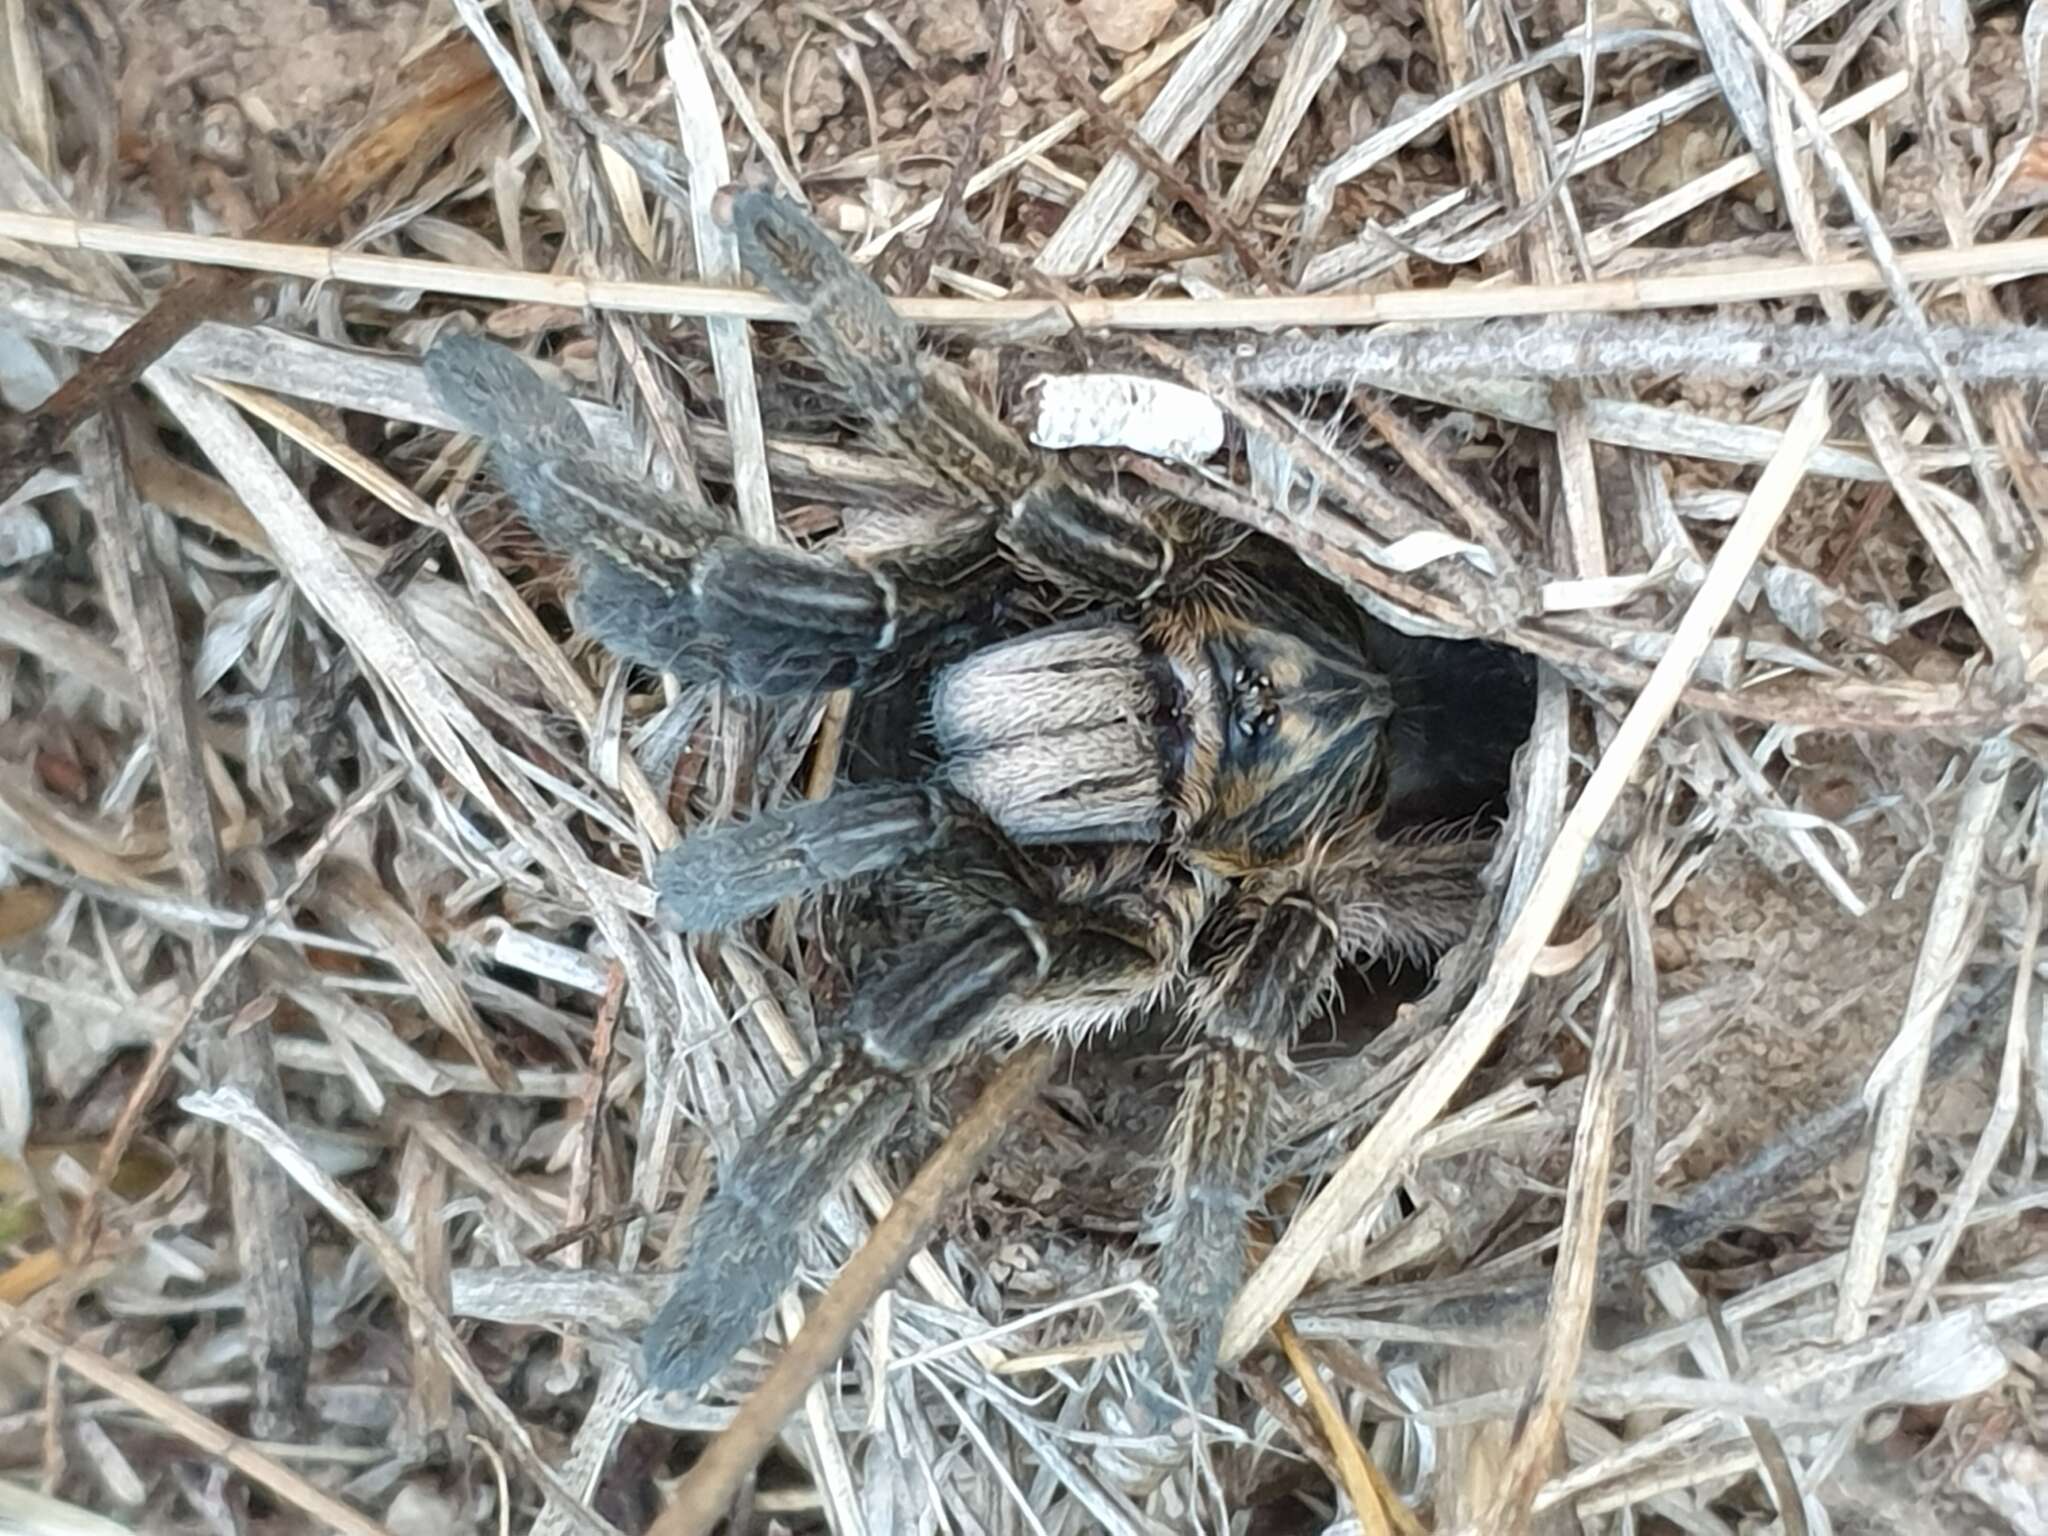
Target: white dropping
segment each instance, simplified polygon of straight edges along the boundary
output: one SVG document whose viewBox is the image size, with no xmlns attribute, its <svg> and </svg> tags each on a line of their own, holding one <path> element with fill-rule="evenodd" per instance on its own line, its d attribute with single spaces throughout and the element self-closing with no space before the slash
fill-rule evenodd
<svg viewBox="0 0 2048 1536">
<path fill-rule="evenodd" d="M 1179 384 L 1133 375 L 1092 373 L 1038 376 L 1026 389 L 1038 405 L 1030 436 L 1036 445 L 1050 449 L 1081 447 L 1123 447 L 1158 458 L 1200 463 L 1216 454 L 1223 445 L 1224 417 L 1218 405 L 1205 395 Z"/>
<path fill-rule="evenodd" d="M 18 1163 L 30 1131 L 35 1103 L 25 1031 L 19 1000 L 12 992 L 0 992 L 0 1159 L 10 1164 Z"/>
</svg>

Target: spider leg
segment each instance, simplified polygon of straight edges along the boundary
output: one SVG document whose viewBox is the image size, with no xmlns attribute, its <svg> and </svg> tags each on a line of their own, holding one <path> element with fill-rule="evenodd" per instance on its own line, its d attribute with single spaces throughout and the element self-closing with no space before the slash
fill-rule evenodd
<svg viewBox="0 0 2048 1536">
<path fill-rule="evenodd" d="M 572 403 L 506 347 L 452 334 L 438 341 L 425 358 L 426 371 L 446 410 L 488 443 L 490 465 L 542 540 L 579 566 L 576 619 L 617 655 L 697 681 L 720 678 L 747 693 L 768 696 L 815 692 L 864 680 L 986 596 L 995 549 L 992 530 L 968 519 L 921 529 L 919 540 L 876 544 L 851 553 L 819 553 L 755 544 L 668 501 L 602 459 Z"/>
<path fill-rule="evenodd" d="M 1260 1189 L 1281 1056 L 1304 1015 L 1322 1002 L 1333 983 L 1340 953 L 1330 915 L 1306 893 L 1291 893 L 1270 903 L 1238 902 L 1216 916 L 1197 942 L 1188 1007 L 1207 1036 L 1194 1052 L 1168 1142 L 1158 1293 L 1167 1343 L 1186 1352 L 1178 1362 L 1191 1402 L 1206 1398 L 1213 1375 L 1222 1320 L 1243 1276 L 1246 1223 Z"/>
<path fill-rule="evenodd" d="M 1044 926 L 1014 907 L 964 906 L 949 930 L 906 946 L 871 966 L 853 995 L 840 1039 L 779 1103 L 706 1203 L 671 1292 L 645 1334 L 642 1357 L 648 1383 L 658 1391 L 689 1394 L 703 1385 L 752 1337 L 796 1270 L 802 1235 L 822 1201 L 901 1118 L 923 1080 L 994 1039 L 1077 1033 L 1122 1017 L 1155 995 L 1171 974 L 1171 909 L 1151 924 L 1114 901 L 1097 910 L 1047 911 Z"/>
<path fill-rule="evenodd" d="M 644 482 L 628 477 L 602 457 L 569 396 L 545 381 L 516 353 L 500 345 L 457 333 L 439 338 L 423 357 L 424 371 L 442 405 L 465 430 L 484 440 L 490 465 L 535 532 L 547 545 L 568 558 L 609 563 L 666 584 L 724 533 L 720 527 L 655 494 Z"/>
<path fill-rule="evenodd" d="M 1080 486 L 982 406 L 950 364 L 919 356 L 917 332 L 895 312 L 881 289 L 798 207 L 763 191 L 737 190 L 731 198 L 731 221 L 743 266 L 766 288 L 801 311 L 796 325 L 817 362 L 882 435 L 989 511 L 1005 550 L 1025 568 L 1090 596 L 1112 599 L 1140 598 L 1157 589 L 1175 565 L 1174 538 L 1134 508 Z"/>
<path fill-rule="evenodd" d="M 550 385 L 509 348 L 455 331 L 439 337 L 423 356 L 423 370 L 440 403 L 464 431 L 482 438 L 493 456 L 501 453 L 538 456 L 595 454 L 595 441 L 568 396 Z"/>
<path fill-rule="evenodd" d="M 957 526 L 941 531 L 932 543 L 847 553 L 816 553 L 728 540 L 711 550 L 692 573 L 691 595 L 698 624 L 724 648 L 726 679 L 749 694 L 776 695 L 854 685 L 890 671 L 919 653 L 921 640 L 992 598 L 993 544 L 977 526 Z"/>
<path fill-rule="evenodd" d="M 1160 1239 L 1160 1296 L 1166 1343 L 1182 1352 L 1174 1364 L 1191 1402 L 1206 1398 L 1213 1379 L 1222 1324 L 1244 1274 L 1246 1224 L 1262 1191 L 1284 1054 L 1304 1022 L 1328 1003 L 1342 962 L 1424 957 L 1454 943 L 1475 904 L 1489 845 L 1484 839 L 1367 843 L 1342 857 L 1311 865 L 1267 893 L 1245 892 L 1210 918 L 1194 944 L 1185 1008 L 1202 1037 L 1194 1052 L 1168 1145 Z"/>
<path fill-rule="evenodd" d="M 798 802 L 756 815 L 748 821 L 696 831 L 658 860 L 654 877 L 663 921 L 682 932 L 709 932 L 723 929 L 791 897 L 885 872 L 936 847 L 954 826 L 957 810 L 939 790 L 912 784 L 841 787 L 824 799 Z"/>
<path fill-rule="evenodd" d="M 645 1378 L 656 1391 L 693 1393 L 758 1333 L 764 1317 L 798 1265 L 802 1233 L 820 1201 L 897 1121 L 911 1097 L 908 1081 L 875 1067 L 851 1040 L 827 1050 L 786 1093 L 696 1219 L 686 1260 L 644 1337 L 642 1353 Z"/>
</svg>

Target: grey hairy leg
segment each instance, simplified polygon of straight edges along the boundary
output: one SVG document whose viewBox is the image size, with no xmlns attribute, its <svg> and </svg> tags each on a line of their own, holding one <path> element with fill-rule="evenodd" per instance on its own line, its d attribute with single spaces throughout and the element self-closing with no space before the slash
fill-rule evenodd
<svg viewBox="0 0 2048 1536">
<path fill-rule="evenodd" d="M 796 695 L 859 683 L 897 648 L 901 628 L 893 588 L 883 576 L 829 556 L 733 541 L 711 550 L 693 573 L 690 595 L 697 623 L 722 649 L 725 679 L 742 692 L 765 697 Z"/>
<path fill-rule="evenodd" d="M 957 547 L 950 580 L 900 579 L 887 556 L 851 560 L 838 555 L 759 545 L 729 536 L 713 542 L 689 571 L 667 580 L 600 560 L 587 560 L 575 609 L 578 621 L 621 656 L 695 680 L 713 677 L 757 698 L 802 696 L 884 680 L 917 657 L 924 642 L 990 596 L 974 573 L 975 552 Z M 914 556 L 919 574 L 938 565 L 941 557 L 922 550 Z"/>
<path fill-rule="evenodd" d="M 579 567 L 576 620 L 617 655 L 698 681 L 716 677 L 759 696 L 803 695 L 868 681 L 923 637 L 990 595 L 978 573 L 994 556 L 993 531 L 969 521 L 939 528 L 920 545 L 864 551 L 855 558 L 754 544 L 671 503 L 600 457 L 572 402 L 509 349 L 471 337 L 452 334 L 439 340 L 425 357 L 426 372 L 445 408 L 487 443 L 491 467 L 539 537 Z"/>
<path fill-rule="evenodd" d="M 908 1080 L 877 1069 L 850 1040 L 825 1053 L 786 1093 L 696 1220 L 689 1234 L 689 1252 L 643 1340 L 643 1370 L 649 1386 L 660 1392 L 693 1394 L 754 1337 L 797 1266 L 802 1234 L 822 1200 L 898 1121 L 912 1094 Z"/>
<path fill-rule="evenodd" d="M 762 286 L 800 311 L 795 325 L 818 363 L 848 400 L 880 427 L 888 428 L 925 410 L 917 331 L 897 314 L 884 294 L 800 208 L 770 193 L 737 188 L 731 197 L 730 222 L 742 266 Z"/>
<path fill-rule="evenodd" d="M 699 625 L 683 574 L 665 582 L 604 559 L 589 558 L 579 561 L 579 584 L 569 607 L 578 627 L 596 637 L 614 656 L 674 675 L 691 684 L 717 681 L 724 676 L 721 651 Z"/>
<path fill-rule="evenodd" d="M 1495 848 L 1491 835 L 1467 828 L 1458 836 L 1412 834 L 1391 840 L 1370 839 L 1328 862 L 1318 874 L 1315 890 L 1334 915 L 1346 955 L 1370 964 L 1387 958 L 1416 964 L 1432 959 L 1466 936 L 1480 903 L 1482 878 Z"/>
<path fill-rule="evenodd" d="M 1302 1021 L 1327 1000 L 1341 955 L 1336 925 L 1328 912 L 1303 893 L 1268 902 L 1243 900 L 1217 913 L 1197 939 L 1186 1008 L 1205 1036 L 1194 1052 L 1169 1140 L 1159 1227 L 1159 1288 L 1163 1334 L 1150 1353 L 1167 1380 L 1177 1377 L 1192 1403 L 1206 1399 L 1212 1382 L 1223 1320 L 1243 1278 L 1247 1222 L 1261 1193 L 1281 1057 Z M 1178 1352 L 1175 1360 L 1160 1359 L 1165 1348 Z"/>
<path fill-rule="evenodd" d="M 648 1379 L 658 1390 L 689 1393 L 710 1379 L 759 1328 L 795 1270 L 802 1232 L 826 1193 L 894 1126 L 930 1075 L 991 1042 L 1049 1035 L 1070 1040 L 1122 1017 L 1158 994 L 1171 972 L 1175 910 L 1170 898 L 1149 914 L 1133 913 L 1130 904 L 1042 911 L 1046 927 L 1014 908 L 967 902 L 937 925 L 938 936 L 910 944 L 870 966 L 857 981 L 837 1046 L 791 1090 L 725 1175 L 690 1236 L 690 1251 L 643 1344 Z"/>
<path fill-rule="evenodd" d="M 721 651 L 699 621 L 689 584 L 692 564 L 723 532 L 691 518 L 602 460 L 568 397 L 542 379 L 524 360 L 504 346 L 453 333 L 438 340 L 425 356 L 425 371 L 445 409 L 486 442 L 489 466 L 538 538 L 576 566 L 578 581 L 572 607 L 577 623 L 618 656 L 698 682 L 720 676 Z"/>
<path fill-rule="evenodd" d="M 756 1337 L 771 1307 L 795 1273 L 802 1235 L 823 1199 L 896 1124 L 912 1100 L 915 1080 L 973 1048 L 994 1005 L 1043 973 L 1043 953 L 1015 920 L 1000 912 L 953 933 L 912 945 L 875 966 L 855 989 L 839 1044 L 829 1050 L 787 1093 L 722 1178 L 689 1235 L 689 1252 L 642 1343 L 647 1382 L 659 1392 L 693 1393 L 719 1371 L 741 1346 Z"/>
<path fill-rule="evenodd" d="M 892 674 L 921 655 L 930 637 L 992 600 L 993 542 L 971 524 L 940 528 L 927 542 L 844 553 L 835 550 L 818 553 L 727 540 L 707 553 L 693 574 L 690 593 L 698 626 L 724 649 L 726 678 L 738 689 L 763 696 L 865 684 Z"/>
<path fill-rule="evenodd" d="M 1031 572 L 1088 595 L 1135 598 L 1157 590 L 1176 563 L 1173 541 L 1134 509 L 1086 489 L 1068 477 L 1055 459 L 1040 454 L 974 398 L 957 372 L 939 359 L 921 356 L 915 330 L 898 316 L 881 290 L 799 209 L 771 194 L 743 189 L 732 196 L 731 218 L 742 265 L 771 292 L 800 309 L 796 327 L 821 367 L 881 434 L 978 502 L 996 522 L 1004 549 Z"/>
<path fill-rule="evenodd" d="M 455 331 L 439 337 L 423 358 L 424 371 L 435 394 L 463 430 L 493 443 L 520 444 L 522 452 L 593 455 L 595 443 L 568 396 L 545 381 L 528 363 L 506 347 Z"/>
<path fill-rule="evenodd" d="M 724 530 L 687 512 L 600 455 L 568 396 L 539 376 L 528 363 L 507 347 L 452 333 L 439 339 L 424 357 L 425 372 L 443 406 L 487 445 L 489 464 L 536 534 L 560 554 L 577 561 L 604 560 L 665 589 L 680 586 L 690 565 Z"/>
<path fill-rule="evenodd" d="M 1248 896 L 1214 916 L 1196 941 L 1185 1008 L 1202 1037 L 1195 1049 L 1169 1143 L 1159 1232 L 1161 1312 L 1168 1343 L 1182 1351 L 1175 1365 L 1191 1401 L 1201 1401 L 1211 1386 L 1222 1325 L 1244 1274 L 1246 1225 L 1263 1190 L 1282 1060 L 1302 1024 L 1328 1003 L 1340 963 L 1426 959 L 1462 937 L 1479 900 L 1478 881 L 1491 852 L 1485 838 L 1384 843 L 1369 839 L 1311 865 L 1300 888 L 1270 900 Z"/>
<path fill-rule="evenodd" d="M 965 923 L 942 938 L 927 939 L 902 951 L 888 968 L 859 989 L 849 1008 L 849 1026 L 860 1034 L 869 1057 L 890 1070 L 907 1074 L 929 1072 L 951 1064 L 983 1041 L 984 1026 L 999 1006 L 1019 995 L 1029 995 L 1044 977 L 1050 964 L 1050 952 L 1035 924 L 1014 910 L 993 912 Z"/>
<path fill-rule="evenodd" d="M 685 933 L 723 930 L 786 899 L 885 872 L 941 843 L 954 821 L 941 793 L 925 786 L 888 784 L 840 789 L 823 800 L 796 803 L 757 815 L 748 821 L 695 832 L 659 860 L 654 873 L 661 919 Z"/>
<path fill-rule="evenodd" d="M 1176 547 L 1166 534 L 1128 506 L 1085 489 L 1063 477 L 1046 476 L 1013 501 L 1000 534 L 1005 548 L 1022 566 L 1089 595 L 1113 600 L 1145 598 L 1162 588 L 1176 563 Z"/>
</svg>

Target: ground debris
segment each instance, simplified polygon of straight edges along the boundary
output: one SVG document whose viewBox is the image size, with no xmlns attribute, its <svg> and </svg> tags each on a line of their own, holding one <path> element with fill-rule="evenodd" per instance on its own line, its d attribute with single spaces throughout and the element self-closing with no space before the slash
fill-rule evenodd
<svg viewBox="0 0 2048 1536">
<path fill-rule="evenodd" d="M 733 1529 L 1370 1530 L 1375 1478 L 1440 1529 L 2044 1531 L 2042 990 L 2036 985 L 2046 813 L 2037 560 L 2044 149 L 2024 10 L 1810 0 L 1778 34 L 1799 99 L 1724 26 L 1709 65 L 1682 5 L 1534 13 L 1401 0 L 535 6 L 174 0 L 1 8 L 0 400 L 17 421 L 210 253 L 256 278 L 0 507 L 0 1320 L 11 1330 L 0 1439 L 14 1519 L 64 1528 L 642 1531 L 778 1358 L 781 1342 L 994 1071 L 975 1061 L 829 1205 L 779 1329 L 688 1405 L 638 1396 L 638 1335 L 737 1139 L 816 1050 L 851 965 L 795 907 L 731 940 L 684 942 L 655 922 L 649 861 L 688 830 L 821 792 L 857 742 L 829 699 L 768 707 L 616 663 L 577 624 L 573 562 L 532 533 L 428 387 L 417 359 L 450 331 L 516 344 L 578 394 L 575 417 L 641 506 L 761 523 L 794 544 L 946 527 L 959 494 L 843 419 L 782 325 L 745 306 L 693 196 L 726 176 L 804 197 L 822 226 L 902 300 L 948 306 L 917 340 L 1013 423 L 1078 378 L 1170 397 L 1168 445 L 1082 407 L 1075 472 L 1287 543 L 1377 615 L 1427 636 L 1491 636 L 1547 663 L 1488 913 L 1437 971 L 1358 975 L 1296 1045 L 1250 1303 L 1278 1296 L 1287 1347 L 1262 1334 L 1199 1425 L 1139 1390 L 1136 1348 L 1157 1311 L 1150 1196 L 1185 1042 L 1152 1027 L 1067 1058 L 791 1421 Z M 385 105 L 400 63 L 466 33 L 491 61 L 490 103 L 322 238 L 238 246 Z M 1627 778 L 1523 954 L 1501 956 L 1568 812 L 1614 753 Z M 1720 554 L 1777 498 L 1714 641 L 1687 628 Z M 1702 663 L 1647 742 L 1626 724 L 1667 653 L 1698 642 Z M 1797 1168 L 1746 1207 L 1687 1226 L 1718 1174 Z M 1350 1197 L 1363 1204 L 1287 1282 L 1293 1242 Z M 1354 1154 L 1442 1089 L 1384 1165 Z M 1499 1044 L 1436 1083 L 1491 1006 Z M 1856 1129 L 1818 1168 L 1795 1154 L 1820 1124 Z M 1032 303 L 1030 329 L 989 327 L 972 305 Z M 1947 1048 L 1957 998 L 1978 1003 L 1966 1050 Z M 1066 325 L 1106 300 L 1129 332 Z M 1799 150 L 1813 109 L 1837 152 Z"/>
</svg>

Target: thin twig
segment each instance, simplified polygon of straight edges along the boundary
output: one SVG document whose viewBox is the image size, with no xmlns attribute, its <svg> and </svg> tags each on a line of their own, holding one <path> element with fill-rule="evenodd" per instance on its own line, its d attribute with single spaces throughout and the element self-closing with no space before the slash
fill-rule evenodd
<svg viewBox="0 0 2048 1536">
<path fill-rule="evenodd" d="M 179 880 L 190 898 L 218 906 L 228 899 L 227 867 L 198 739 L 198 710 L 190 689 L 169 581 L 151 548 L 120 432 L 112 415 L 89 419 L 78 436 L 78 455 L 97 513 L 96 561 L 142 690 L 168 836 Z M 312 1350 L 304 1223 L 283 1180 L 249 1149 L 231 1143 L 227 1148 L 234 1256 L 247 1292 L 245 1310 L 256 1396 L 251 1422 L 257 1433 L 271 1439 L 293 1438 L 303 1430 L 304 1397 Z M 216 959 L 216 934 L 202 926 L 191 937 L 191 968 L 205 971 L 207 1002 L 219 992 L 218 1007 L 193 1007 L 176 1033 L 192 1032 L 203 1082 L 238 1085 L 275 1113 L 283 1113 L 284 1098 L 269 1031 L 236 1028 L 231 1019 L 250 996 L 245 977 Z M 250 928 L 228 950 L 246 953 L 261 928 Z"/>
<path fill-rule="evenodd" d="M 1018 0 L 1041 53 L 1073 100 L 1116 141 L 1122 150 L 1175 198 L 1187 204 L 1206 224 L 1211 238 L 1230 247 L 1247 271 L 1273 292 L 1285 292 L 1289 286 L 1252 242 L 1244 236 L 1233 219 L 1214 206 L 1209 198 L 1176 170 L 1164 155 L 1103 102 L 1064 48 L 1053 36 L 1039 7 L 1043 0 Z"/>
<path fill-rule="evenodd" d="M 481 54 L 465 40 L 453 40 L 418 63 L 406 94 L 338 150 L 326 168 L 271 213 L 257 229 L 261 238 L 283 242 L 306 240 L 328 230 L 352 204 L 407 163 L 436 153 L 488 97 L 491 78 Z M 35 412 L 0 429 L 0 503 L 4 501 L 61 447 L 75 427 L 119 389 L 132 383 L 184 333 L 229 302 L 248 279 L 222 270 L 190 276 L 162 296 L 122 339 L 87 363 Z"/>
<path fill-rule="evenodd" d="M 964 133 L 931 224 L 930 232 L 911 255 L 902 283 L 906 293 L 922 293 L 930 278 L 932 267 L 951 236 L 953 220 L 962 212 L 970 185 L 979 170 L 984 149 L 1011 72 L 1017 0 L 999 0 L 993 7 L 994 47 L 985 71 L 976 107 Z"/>
<path fill-rule="evenodd" d="M 2006 778 L 2019 753 L 2009 738 L 2000 736 L 1979 746 L 1969 765 L 1956 824 L 1929 909 L 1922 943 L 1897 1034 L 1871 1072 L 1867 1093 L 1876 1103 L 1869 1164 L 1845 1262 L 1834 1318 L 1834 1338 L 1846 1344 L 1863 1338 L 1884 1262 L 1885 1246 L 1913 1142 L 1912 1129 L 1928 1077 L 1928 1063 L 1938 1019 L 1970 956 L 1969 938 L 1983 914 L 1977 882 L 1991 828 L 2003 805 Z"/>
<path fill-rule="evenodd" d="M 1804 380 L 1822 372 L 1840 380 L 1931 379 L 1937 375 L 1921 334 L 1897 319 L 1866 327 L 1778 323 L 1723 318 L 1630 320 L 1610 316 L 1498 321 L 1417 329 L 1384 329 L 1331 337 L 1283 337 L 1252 347 L 1200 347 L 1194 354 L 1244 390 L 1307 391 L 1354 385 L 1361 377 L 1408 374 L 1465 379 L 1595 380 L 1607 376 L 1730 380 Z M 1929 335 L 1958 377 L 1967 383 L 2048 378 L 2048 326 L 1935 326 Z"/>
<path fill-rule="evenodd" d="M 219 1123 L 255 1142 L 304 1192 L 320 1204 L 368 1252 L 406 1310 L 409 1324 L 423 1335 L 493 1432 L 494 1439 L 573 1527 L 589 1536 L 618 1536 L 617 1531 L 566 1488 L 535 1447 L 525 1427 L 489 1383 L 397 1239 L 359 1199 L 318 1166 L 286 1130 L 255 1107 L 246 1094 L 231 1088 L 185 1096 L 179 1104 L 189 1114 Z"/>
<path fill-rule="evenodd" d="M 1086 330 L 1215 330 L 1335 327 L 1700 307 L 1885 289 L 1891 278 L 1871 259 L 1845 258 L 1810 262 L 1719 262 L 1681 270 L 1558 284 L 1505 284 L 1337 294 L 1280 294 L 1216 298 L 1019 298 L 995 300 L 917 297 L 893 300 L 896 311 L 915 323 L 938 326 L 1063 328 L 1070 324 Z M 795 309 L 756 290 L 526 272 L 279 243 L 212 237 L 0 210 L 0 236 L 46 247 L 247 268 L 327 282 L 564 307 L 670 316 L 794 320 Z M 2004 283 L 2048 272 L 2048 236 L 1969 248 L 1898 253 L 1891 264 L 1903 280 L 1921 286 L 1971 278 Z"/>
<path fill-rule="evenodd" d="M 384 1526 L 346 1506 L 264 1451 L 188 1407 L 178 1399 L 110 1361 L 105 1355 L 68 1340 L 34 1320 L 13 1304 L 0 1300 L 0 1337 L 19 1342 L 112 1395 L 152 1422 L 237 1471 L 282 1501 L 344 1536 L 393 1536 Z"/>
<path fill-rule="evenodd" d="M 254 920 L 226 946 L 154 1046 L 149 1059 L 124 1103 L 98 1159 L 93 1187 L 82 1207 L 71 1245 L 75 1259 L 87 1252 L 97 1228 L 99 1193 L 110 1186 L 148 1110 L 169 1073 L 170 1066 L 185 1037 L 214 992 L 270 931 L 356 822 L 375 809 L 407 773 L 404 764 L 388 768 L 334 814 L 313 844 L 300 856 L 289 879 Z"/>
<path fill-rule="evenodd" d="M 1516 1536 L 1527 1528 L 1531 1503 L 1544 1478 L 1563 1431 L 1565 1411 L 1581 1357 L 1597 1291 L 1599 1250 L 1608 1198 L 1608 1183 L 1625 1075 L 1623 1071 L 1629 1030 L 1622 995 L 1628 983 L 1620 973 L 1612 980 L 1601 1015 L 1585 1080 L 1551 1296 L 1545 1311 L 1544 1345 L 1533 1405 L 1522 1415 L 1486 1528 L 1503 1536 Z"/>
<path fill-rule="evenodd" d="M 610 968 L 606 988 L 593 1025 L 590 1058 L 585 1087 L 576 1106 L 575 1119 L 579 1127 L 572 1156 L 568 1201 L 561 1221 L 565 1228 L 580 1229 L 591 1225 L 592 1192 L 597 1167 L 607 1081 L 612 1062 L 614 1033 L 624 1003 L 625 973 L 615 962 Z M 566 1246 L 565 1264 L 571 1268 L 583 1267 L 580 1243 Z"/>
<path fill-rule="evenodd" d="M 1341 1485 L 1368 1536 L 1393 1536 L 1386 1503 L 1394 1497 L 1367 1454 L 1292 1325 L 1283 1317 L 1274 1323 L 1274 1336 L 1301 1384 L 1309 1406 L 1322 1433 Z"/>
<path fill-rule="evenodd" d="M 1207 29 L 1147 106 L 1136 127 L 1136 134 L 1171 160 L 1182 153 L 1291 6 L 1288 0 L 1219 0 Z M 1149 175 L 1128 153 L 1118 153 L 1102 165 L 1033 263 L 1048 278 L 1073 278 L 1093 268 L 1125 232 L 1144 207 L 1152 189 Z"/>
<path fill-rule="evenodd" d="M 687 202 L 692 243 L 698 271 L 714 281 L 729 281 L 741 272 L 735 236 L 714 214 L 715 201 L 730 178 L 730 166 L 719 109 L 693 32 L 687 25 L 674 28 L 663 55 L 675 102 L 679 132 L 690 172 Z M 765 446 L 751 334 L 743 321 L 713 316 L 706 326 L 717 383 L 733 446 L 734 491 L 742 529 L 754 540 L 773 543 L 778 537 Z"/>
</svg>

